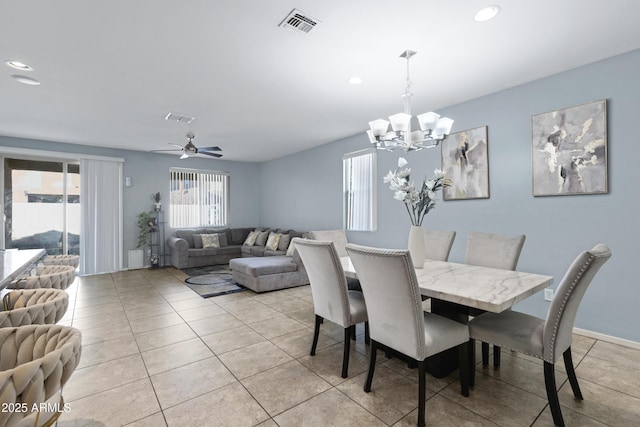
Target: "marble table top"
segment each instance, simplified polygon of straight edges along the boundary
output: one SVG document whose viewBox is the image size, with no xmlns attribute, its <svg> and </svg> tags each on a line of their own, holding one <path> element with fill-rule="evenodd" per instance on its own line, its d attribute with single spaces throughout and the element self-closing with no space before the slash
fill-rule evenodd
<svg viewBox="0 0 640 427">
<path fill-rule="evenodd" d="M 0 250 L 0 289 L 5 288 L 11 281 L 15 279 L 33 264 L 46 254 L 45 249 L 27 249 L 25 250 Z"/>
<path fill-rule="evenodd" d="M 492 312 L 501 312 L 552 284 L 554 277 L 544 275 L 476 266 L 447 262 L 426 260 L 422 269 L 416 269 L 416 274 L 422 295 Z M 347 277 L 357 278 L 357 275 L 349 257 L 341 257 L 342 267 Z"/>
</svg>

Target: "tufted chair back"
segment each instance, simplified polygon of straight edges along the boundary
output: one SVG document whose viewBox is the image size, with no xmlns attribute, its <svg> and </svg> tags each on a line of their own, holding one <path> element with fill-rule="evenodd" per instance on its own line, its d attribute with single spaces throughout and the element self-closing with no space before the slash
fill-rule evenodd
<svg viewBox="0 0 640 427">
<path fill-rule="evenodd" d="M 15 289 L 27 289 L 48 288 L 65 289 L 72 284 L 75 279 L 76 272 L 75 267 L 64 265 L 47 265 L 36 267 L 36 275 L 22 278 L 8 286 L 8 288 Z"/>
<path fill-rule="evenodd" d="M 44 265 L 65 265 L 72 266 L 75 268 L 77 268 L 79 264 L 79 255 L 51 255 L 46 257 L 42 261 Z"/>
<path fill-rule="evenodd" d="M 15 290 L 6 294 L 3 299 L 3 309 L 0 313 L 0 328 L 9 327 L 14 327 L 37 324 L 56 324 L 64 315 L 68 307 L 69 296 L 65 291 L 57 289 L 48 289 Z"/>
<path fill-rule="evenodd" d="M 14 403 L 25 407 L 28 411 L 0 411 L 0 427 L 19 425 L 40 426 L 53 424 L 61 413 L 53 411 L 32 411 L 32 408 L 40 408 L 44 402 L 51 408 L 57 407 L 62 412 L 63 406 L 61 390 L 79 363 L 81 354 L 81 332 L 75 328 L 57 325 L 34 325 L 15 328 L 0 328 L 0 397 L 1 403 Z"/>
</svg>

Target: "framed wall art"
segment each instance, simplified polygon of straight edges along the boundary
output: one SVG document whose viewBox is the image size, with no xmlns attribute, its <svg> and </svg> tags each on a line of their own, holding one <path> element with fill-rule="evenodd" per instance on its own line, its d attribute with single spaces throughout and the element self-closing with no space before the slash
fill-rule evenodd
<svg viewBox="0 0 640 427">
<path fill-rule="evenodd" d="M 593 194 L 608 193 L 607 178 L 607 144 L 606 99 L 532 116 L 532 187 L 534 196 Z"/>
<path fill-rule="evenodd" d="M 489 198 L 488 148 L 488 126 L 483 126 L 449 135 L 442 143 L 442 166 L 447 178 L 451 181 L 451 185 L 443 189 L 443 200 L 457 200 Z"/>
</svg>

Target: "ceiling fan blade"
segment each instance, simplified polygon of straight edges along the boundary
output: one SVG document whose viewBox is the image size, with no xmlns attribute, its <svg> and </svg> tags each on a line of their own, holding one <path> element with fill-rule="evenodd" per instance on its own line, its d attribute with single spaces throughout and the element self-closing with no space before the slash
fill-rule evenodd
<svg viewBox="0 0 640 427">
<path fill-rule="evenodd" d="M 171 143 L 168 144 L 176 147 L 182 150 L 184 147 L 180 145 Z"/>
<path fill-rule="evenodd" d="M 212 146 L 214 147 L 204 147 L 197 149 L 200 151 L 222 151 L 220 147 L 216 146 Z"/>
<path fill-rule="evenodd" d="M 198 154 L 209 155 L 207 156 L 218 157 L 216 158 L 222 157 L 222 154 L 213 153 L 207 152 L 198 151 Z"/>
<path fill-rule="evenodd" d="M 170 149 L 166 150 L 151 150 L 151 152 L 172 152 L 183 151 L 180 149 L 181 150 L 176 149 Z"/>
</svg>

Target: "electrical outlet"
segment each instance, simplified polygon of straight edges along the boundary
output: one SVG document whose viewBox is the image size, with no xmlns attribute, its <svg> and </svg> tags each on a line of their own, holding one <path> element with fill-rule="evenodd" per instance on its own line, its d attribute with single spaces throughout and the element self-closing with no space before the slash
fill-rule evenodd
<svg viewBox="0 0 640 427">
<path fill-rule="evenodd" d="M 552 288 L 548 288 L 544 289 L 544 300 L 547 301 L 552 301 L 554 294 L 554 289 Z"/>
</svg>

